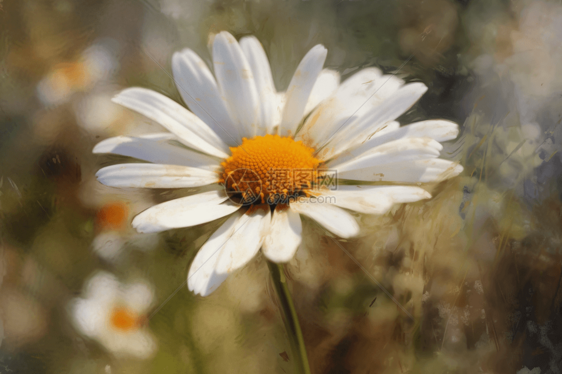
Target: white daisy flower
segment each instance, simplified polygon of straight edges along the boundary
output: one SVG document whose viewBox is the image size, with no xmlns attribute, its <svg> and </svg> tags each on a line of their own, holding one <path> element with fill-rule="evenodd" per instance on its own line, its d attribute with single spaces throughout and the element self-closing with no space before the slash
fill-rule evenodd
<svg viewBox="0 0 562 374">
<path fill-rule="evenodd" d="M 97 233 L 92 242 L 92 247 L 93 251 L 106 261 L 115 261 L 119 260 L 124 248 L 128 245 L 133 245 L 135 249 L 146 250 L 154 248 L 158 243 L 158 238 L 157 234 L 140 234 L 130 227 L 130 223 L 134 216 L 135 212 L 139 212 L 147 208 L 147 201 L 140 196 L 135 196 L 137 199 L 124 199 L 118 196 L 107 194 L 106 201 L 98 210 L 96 215 L 95 226 Z"/>
<path fill-rule="evenodd" d="M 198 55 L 189 49 L 174 54 L 172 61 L 174 77 L 181 96 L 191 111 L 161 94 L 142 88 L 129 88 L 117 95 L 114 101 L 142 114 L 164 126 L 170 133 L 133 137 L 118 137 L 105 140 L 94 148 L 94 153 L 114 153 L 150 162 L 115 165 L 101 169 L 96 175 L 102 183 L 113 187 L 180 188 L 217 184 L 223 188 L 177 199 L 154 206 L 135 217 L 133 227 L 147 233 L 192 226 L 230 216 L 202 247 L 192 263 L 188 277 L 188 289 L 204 296 L 216 289 L 229 274 L 249 262 L 261 248 L 265 257 L 274 262 L 288 262 L 301 244 L 301 215 L 307 216 L 343 239 L 359 234 L 359 226 L 348 210 L 371 214 L 384 214 L 395 203 L 405 203 L 430 198 L 429 193 L 417 186 L 399 185 L 440 181 L 457 175 L 463 170 L 460 165 L 439 158 L 441 142 L 453 139 L 458 135 L 458 125 L 444 120 L 424 121 L 401 127 L 395 120 L 415 103 L 427 89 L 422 83 L 405 84 L 403 80 L 374 68 L 363 69 L 342 83 L 337 72 L 322 69 L 328 51 L 321 45 L 314 46 L 301 61 L 286 92 L 276 92 L 265 51 L 256 37 L 244 37 L 238 42 L 230 33 L 222 32 L 215 36 L 212 45 L 214 76 Z M 317 187 L 335 178 L 340 185 L 335 190 Z M 354 185 L 349 181 L 390 182 L 385 185 Z"/>
<path fill-rule="evenodd" d="M 116 47 L 111 41 L 102 39 L 97 41 L 82 52 L 81 56 L 77 60 L 56 64 L 52 70 L 37 84 L 37 96 L 44 105 L 59 105 L 68 101 L 74 93 L 86 91 L 97 83 L 111 76 L 118 67 L 118 62 L 115 58 L 114 54 Z"/>
<path fill-rule="evenodd" d="M 125 285 L 120 283 L 113 275 L 105 272 L 98 272 L 87 283 L 83 298 L 77 298 L 71 304 L 72 319 L 76 328 L 84 335 L 99 342 L 108 350 L 117 355 L 135 356 L 139 358 L 148 358 L 155 352 L 156 346 L 154 339 L 145 324 L 146 314 L 152 303 L 153 295 L 151 287 L 144 283 L 137 283 Z"/>
</svg>

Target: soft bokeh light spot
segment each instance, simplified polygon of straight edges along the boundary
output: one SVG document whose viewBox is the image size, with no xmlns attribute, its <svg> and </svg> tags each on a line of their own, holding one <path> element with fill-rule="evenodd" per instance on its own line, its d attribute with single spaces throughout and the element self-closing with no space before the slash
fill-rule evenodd
<svg viewBox="0 0 562 374">
<path fill-rule="evenodd" d="M 129 210 L 126 204 L 121 202 L 112 202 L 106 204 L 98 211 L 96 219 L 99 226 L 104 229 L 113 230 L 119 230 L 124 228 L 128 222 L 127 221 Z"/>
</svg>

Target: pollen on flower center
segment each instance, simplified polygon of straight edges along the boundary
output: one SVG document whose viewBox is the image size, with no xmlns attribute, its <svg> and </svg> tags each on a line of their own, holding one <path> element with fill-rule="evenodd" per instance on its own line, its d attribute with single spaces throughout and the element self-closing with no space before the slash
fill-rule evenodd
<svg viewBox="0 0 562 374">
<path fill-rule="evenodd" d="M 306 190 L 311 188 L 318 177 L 317 171 L 320 160 L 314 157 L 314 149 L 306 146 L 300 141 L 296 141 L 289 137 L 282 137 L 278 135 L 266 135 L 264 136 L 257 136 L 251 139 L 244 138 L 240 146 L 230 148 L 232 155 L 221 164 L 224 169 L 221 181 L 229 193 L 239 193 L 245 202 L 258 203 L 276 203 L 272 197 L 286 196 L 292 196 L 302 193 L 307 194 Z"/>
<path fill-rule="evenodd" d="M 114 329 L 126 332 L 132 330 L 138 326 L 139 319 L 137 315 L 128 309 L 121 307 L 117 307 L 112 310 L 110 317 L 110 324 Z"/>
</svg>

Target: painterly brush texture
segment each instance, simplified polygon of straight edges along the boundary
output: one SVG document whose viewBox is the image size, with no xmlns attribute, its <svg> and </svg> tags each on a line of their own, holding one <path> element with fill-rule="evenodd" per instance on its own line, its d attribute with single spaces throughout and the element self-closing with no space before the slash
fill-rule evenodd
<svg viewBox="0 0 562 374">
<path fill-rule="evenodd" d="M 352 213 L 360 233 L 345 240 L 303 214 L 301 244 L 285 267 L 285 278 L 292 294 L 313 373 L 558 373 L 562 371 L 562 152 L 562 6 L 558 1 L 500 0 L 284 1 L 190 0 L 6 1 L 0 3 L 0 372 L 33 373 L 290 373 L 295 362 L 265 257 L 260 251 L 239 271 L 233 271 L 212 294 L 202 298 L 187 289 L 186 276 L 197 252 L 228 218 L 160 233 L 138 233 L 131 221 L 147 208 L 197 192 L 196 188 L 150 190 L 106 187 L 95 178 L 103 167 L 135 161 L 123 156 L 92 154 L 95 145 L 110 137 L 163 133 L 161 125 L 112 101 L 115 95 L 128 87 L 145 87 L 183 104 L 181 88 L 176 87 L 172 65 L 174 53 L 189 47 L 211 66 L 212 36 L 226 30 L 237 39 L 254 34 L 267 54 L 276 91 L 285 92 L 302 57 L 318 43 L 328 49 L 324 67 L 340 73 L 342 81 L 371 66 L 406 81 L 423 83 L 428 89 L 418 102 L 396 120 L 403 125 L 435 118 L 459 124 L 459 136 L 444 142 L 440 157 L 464 168 L 460 175 L 444 181 L 414 184 L 428 192 L 432 198 L 390 207 L 384 215 Z"/>
</svg>

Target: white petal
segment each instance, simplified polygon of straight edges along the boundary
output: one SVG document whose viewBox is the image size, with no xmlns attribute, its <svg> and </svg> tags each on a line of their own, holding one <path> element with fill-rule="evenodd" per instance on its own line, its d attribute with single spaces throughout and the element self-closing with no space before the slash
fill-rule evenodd
<svg viewBox="0 0 562 374">
<path fill-rule="evenodd" d="M 428 120 L 407 125 L 399 128 L 388 126 L 382 131 L 377 132 L 374 136 L 359 146 L 350 150 L 344 152 L 335 158 L 339 164 L 346 162 L 354 158 L 364 155 L 380 145 L 400 139 L 411 138 L 431 138 L 438 142 L 442 142 L 454 139 L 458 134 L 458 126 L 456 123 L 444 120 Z"/>
<path fill-rule="evenodd" d="M 142 359 L 147 359 L 156 351 L 156 344 L 151 334 L 145 329 L 138 329 L 125 333 L 120 332 L 110 328 L 108 331 L 98 336 L 98 340 L 110 351 L 116 355 L 121 356 L 135 356 Z"/>
<path fill-rule="evenodd" d="M 278 263 L 290 261 L 293 257 L 302 240 L 301 234 L 302 232 L 302 226 L 299 214 L 289 209 L 282 209 L 278 206 L 275 210 L 272 217 L 269 232 L 266 237 L 263 244 L 262 250 L 265 256 L 270 260 Z"/>
<path fill-rule="evenodd" d="M 446 120 L 427 120 L 406 125 L 397 130 L 393 133 L 388 135 L 388 139 L 392 140 L 407 137 L 428 137 L 440 142 L 448 141 L 457 138 L 460 129 L 456 123 Z"/>
<path fill-rule="evenodd" d="M 339 173 L 346 171 L 360 169 L 377 165 L 381 165 L 407 161 L 428 159 L 438 157 L 442 149 L 442 145 L 434 140 L 427 138 L 405 138 L 383 144 L 364 153 L 357 158 L 344 162 L 337 158 L 327 164 L 327 167 L 337 169 Z"/>
<path fill-rule="evenodd" d="M 323 193 L 325 199 L 332 204 L 339 206 L 339 207 L 367 214 L 384 214 L 392 207 L 393 203 L 391 198 L 383 194 L 378 194 L 374 193 L 370 194 L 349 193 L 341 192 L 336 190 L 334 191 L 327 191 Z"/>
<path fill-rule="evenodd" d="M 134 228 L 143 233 L 158 232 L 181 227 L 189 227 L 212 221 L 230 214 L 241 208 L 229 202 L 223 203 L 228 197 L 219 191 L 210 191 L 169 201 L 150 208 L 141 213 L 134 218 L 132 224 Z"/>
<path fill-rule="evenodd" d="M 292 202 L 289 208 L 298 213 L 309 217 L 317 222 L 331 232 L 343 238 L 347 238 L 352 237 L 358 234 L 360 229 L 354 217 L 347 212 L 333 205 L 322 203 L 315 203 L 313 198 L 312 200 L 307 199 L 303 200 L 299 199 L 299 202 Z"/>
<path fill-rule="evenodd" d="M 369 74 L 363 77 L 361 76 L 361 72 L 355 74 L 360 76 L 357 79 L 342 87 L 341 94 L 344 95 L 354 95 L 354 110 L 353 115 L 359 118 L 380 105 L 402 88 L 404 84 L 403 80 L 394 75 L 384 75 L 377 77 L 375 76 L 372 81 L 365 81 Z M 364 98 L 365 100 L 358 99 L 360 97 Z M 361 88 L 359 86 L 361 85 L 366 87 Z"/>
<path fill-rule="evenodd" d="M 104 231 L 95 236 L 92 242 L 92 250 L 105 260 L 108 261 L 114 260 L 119 254 L 123 248 L 126 241 L 120 233 L 115 231 Z"/>
<path fill-rule="evenodd" d="M 313 87 L 307 102 L 305 109 L 304 116 L 308 114 L 319 104 L 324 100 L 331 96 L 335 92 L 339 85 L 340 81 L 340 74 L 333 70 L 327 69 L 321 70 L 321 72 Z"/>
<path fill-rule="evenodd" d="M 378 68 L 366 68 L 353 75 L 342 83 L 331 98 L 326 99 L 309 117 L 297 135 L 297 140 L 303 140 L 308 145 L 319 149 L 329 141 L 337 132 L 351 124 L 355 119 L 360 117 L 372 108 L 379 105 L 403 85 L 403 80 L 393 76 L 383 76 Z"/>
<path fill-rule="evenodd" d="M 119 295 L 120 284 L 116 277 L 112 274 L 104 271 L 99 271 L 89 279 L 87 283 L 86 292 L 87 297 L 98 301 L 103 300 L 112 300 Z"/>
<path fill-rule="evenodd" d="M 104 271 L 98 271 L 87 281 L 85 289 L 85 299 L 75 299 L 72 303 L 70 307 L 76 327 L 84 334 L 91 337 L 96 337 L 103 328 L 107 317 L 108 310 L 115 300 L 119 297 L 120 289 L 120 283 L 114 275 Z"/>
<path fill-rule="evenodd" d="M 346 162 L 364 155 L 368 151 L 372 150 L 375 146 L 368 147 L 365 145 L 369 143 L 372 144 L 376 143 L 375 140 L 383 136 L 400 128 L 399 122 L 395 121 L 390 121 L 380 127 L 362 144 L 353 148 L 348 149 L 334 157 L 328 162 L 337 162 L 338 164 L 342 164 Z M 385 141 L 377 144 L 378 145 L 386 143 Z"/>
<path fill-rule="evenodd" d="M 70 306 L 76 328 L 83 334 L 90 337 L 95 337 L 101 327 L 105 322 L 105 316 L 107 313 L 107 305 L 98 303 L 94 300 L 76 299 Z"/>
<path fill-rule="evenodd" d="M 430 159 L 428 160 L 414 161 L 372 166 L 366 168 L 338 173 L 338 179 L 370 181 L 377 181 L 400 182 L 414 183 L 419 182 L 423 183 L 434 182 L 439 182 L 456 176 L 461 173 L 463 169 L 461 165 L 451 161 L 440 159 Z"/>
<path fill-rule="evenodd" d="M 227 274 L 218 274 L 215 270 L 217 260 L 221 251 L 225 245 L 230 239 L 235 229 L 235 224 L 239 219 L 241 215 L 238 211 L 226 220 L 217 231 L 214 232 L 197 253 L 190 267 L 188 275 L 188 288 L 196 294 L 203 296 L 207 296 L 211 293 L 227 278 Z"/>
<path fill-rule="evenodd" d="M 275 101 L 274 114 L 273 119 L 274 127 L 279 125 L 281 123 L 283 112 L 285 106 L 286 100 L 286 96 L 284 92 L 278 92 L 275 97 Z"/>
<path fill-rule="evenodd" d="M 369 140 L 380 137 L 381 136 L 393 131 L 397 130 L 400 126 L 399 122 L 395 121 L 390 121 L 385 124 L 381 127 L 377 129 L 377 131 L 372 134 L 369 138 Z M 422 137 L 424 136 L 419 136 Z"/>
<path fill-rule="evenodd" d="M 174 53 L 172 60 L 172 69 L 177 87 L 184 101 L 193 113 L 194 113 L 212 129 L 227 145 L 236 146 L 240 144 L 241 137 L 231 118 L 225 103 L 220 93 L 215 80 L 204 61 L 194 52 L 189 49 L 185 49 L 180 52 Z"/>
<path fill-rule="evenodd" d="M 414 202 L 432 197 L 429 193 L 422 189 L 417 187 L 403 186 L 338 186 L 338 190 L 324 192 L 325 198 L 332 195 L 332 204 L 348 209 L 367 214 L 384 214 L 396 203 Z"/>
<path fill-rule="evenodd" d="M 145 329 L 138 329 L 134 331 L 129 335 L 122 337 L 126 339 L 124 339 L 121 352 L 126 353 L 133 355 L 142 359 L 146 359 L 152 356 L 156 350 L 157 346 L 151 333 Z"/>
<path fill-rule="evenodd" d="M 155 121 L 177 136 L 180 141 L 186 145 L 200 151 L 214 156 L 223 158 L 227 157 L 228 147 L 214 131 L 206 124 L 196 116 L 185 108 L 167 97 L 154 91 L 137 87 L 126 89 L 113 98 L 113 101 L 130 109 L 134 110 Z"/>
<path fill-rule="evenodd" d="M 217 173 L 207 170 L 197 168 L 173 165 L 153 164 L 142 164 L 131 163 L 127 164 L 120 164 L 114 165 L 100 169 L 95 175 L 101 183 L 108 186 L 117 187 L 152 188 L 182 188 L 202 186 L 218 182 L 219 177 Z"/>
<path fill-rule="evenodd" d="M 160 133 L 151 133 L 147 134 L 135 135 L 135 138 L 148 139 L 148 140 L 161 141 L 179 141 L 177 136 L 172 133 L 168 132 L 164 132 Z"/>
<path fill-rule="evenodd" d="M 246 213 L 239 218 L 235 224 L 234 230 L 232 234 L 221 251 L 216 266 L 215 271 L 220 274 L 228 274 L 240 268 L 246 264 L 256 255 L 260 248 L 269 229 L 271 217 L 269 207 L 264 208 L 259 208 L 250 213 Z"/>
<path fill-rule="evenodd" d="M 158 134 L 160 136 L 144 137 L 130 137 L 120 136 L 107 139 L 97 144 L 93 149 L 93 153 L 109 153 L 136 158 L 142 160 L 154 163 L 181 165 L 200 168 L 208 170 L 220 170 L 220 162 L 208 156 L 168 143 L 168 139 L 164 138 Z"/>
<path fill-rule="evenodd" d="M 408 186 L 397 186 L 389 185 L 385 186 L 375 185 L 339 185 L 337 191 L 344 193 L 357 194 L 369 194 L 378 193 L 387 195 L 392 199 L 394 203 L 408 203 L 430 198 L 432 196 L 426 191 L 420 187 Z"/>
<path fill-rule="evenodd" d="M 283 136 L 294 136 L 296 132 L 297 128 L 305 114 L 305 108 L 314 85 L 322 69 L 327 53 L 326 48 L 321 45 L 317 45 L 308 52 L 300 63 L 292 79 L 286 92 L 286 103 L 284 107 L 281 124 L 279 126 L 279 133 Z"/>
<path fill-rule="evenodd" d="M 241 38 L 240 45 L 252 70 L 259 99 L 260 111 L 261 116 L 260 123 L 261 131 L 256 135 L 262 135 L 268 132 L 274 126 L 274 119 L 277 102 L 276 101 L 276 90 L 274 84 L 268 59 L 260 42 L 253 36 Z"/>
<path fill-rule="evenodd" d="M 251 68 L 241 48 L 236 40 L 230 33 L 223 31 L 215 36 L 213 44 L 213 58 L 214 68 L 220 90 L 225 101 L 230 114 L 242 137 L 253 137 L 258 131 L 260 117 L 260 110 L 259 99 Z"/>
<path fill-rule="evenodd" d="M 369 111 L 348 125 L 343 127 L 332 137 L 327 146 L 318 153 L 317 157 L 324 159 L 328 159 L 339 154 L 345 150 L 359 145 L 365 141 L 380 128 L 390 121 L 394 120 L 407 111 L 410 107 L 416 103 L 423 94 L 427 91 L 427 87 L 421 83 L 412 83 L 404 86 L 399 89 L 393 94 L 377 106 L 372 107 Z"/>
<path fill-rule="evenodd" d="M 128 285 L 123 291 L 123 302 L 132 310 L 139 314 L 143 314 L 148 310 L 152 303 L 153 297 L 154 297 L 153 290 L 148 284 L 139 282 Z"/>
<path fill-rule="evenodd" d="M 386 194 L 391 197 L 394 203 L 409 203 L 416 202 L 422 200 L 431 198 L 431 194 L 423 189 L 418 187 L 410 186 L 376 186 L 377 192 Z"/>
</svg>

